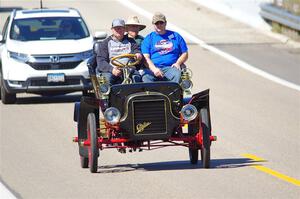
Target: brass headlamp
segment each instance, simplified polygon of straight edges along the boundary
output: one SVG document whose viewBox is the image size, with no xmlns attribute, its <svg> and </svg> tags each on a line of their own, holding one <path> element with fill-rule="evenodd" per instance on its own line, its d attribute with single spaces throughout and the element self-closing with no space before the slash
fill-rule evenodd
<svg viewBox="0 0 300 199">
<path fill-rule="evenodd" d="M 191 70 L 187 68 L 183 68 L 181 72 L 181 82 L 180 84 L 182 88 L 184 91 L 185 92 L 186 92 L 190 93 L 193 86 L 193 84 L 191 80 L 192 76 L 192 72 Z"/>
<path fill-rule="evenodd" d="M 97 89 L 98 97 L 101 99 L 108 99 L 108 96 L 110 92 L 110 85 L 104 76 L 100 74 L 97 74 L 97 86 L 96 91 Z"/>
</svg>

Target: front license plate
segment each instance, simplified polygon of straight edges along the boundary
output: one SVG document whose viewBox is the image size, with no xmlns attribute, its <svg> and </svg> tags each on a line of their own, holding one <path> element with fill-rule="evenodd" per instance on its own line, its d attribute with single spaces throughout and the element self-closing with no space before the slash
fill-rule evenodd
<svg viewBox="0 0 300 199">
<path fill-rule="evenodd" d="M 65 75 L 62 73 L 51 73 L 53 74 L 48 74 L 47 76 L 47 80 L 49 83 L 52 82 L 64 82 L 65 80 Z"/>
</svg>

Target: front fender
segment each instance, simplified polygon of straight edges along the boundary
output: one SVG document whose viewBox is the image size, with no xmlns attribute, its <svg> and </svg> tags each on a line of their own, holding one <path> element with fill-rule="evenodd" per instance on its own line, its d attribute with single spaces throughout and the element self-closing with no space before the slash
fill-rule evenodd
<svg viewBox="0 0 300 199">
<path fill-rule="evenodd" d="M 209 130 L 211 130 L 211 125 L 210 112 L 209 95 L 209 89 L 202 91 L 193 95 L 191 99 L 190 104 L 194 105 L 197 109 L 199 114 L 203 113 L 203 111 L 206 115 L 206 119 L 209 121 L 207 121 Z"/>
<path fill-rule="evenodd" d="M 203 108 L 208 108 L 209 110 L 209 89 L 205 90 L 195 94 L 192 96 L 190 104 L 194 105 L 197 109 L 198 111 Z"/>
</svg>

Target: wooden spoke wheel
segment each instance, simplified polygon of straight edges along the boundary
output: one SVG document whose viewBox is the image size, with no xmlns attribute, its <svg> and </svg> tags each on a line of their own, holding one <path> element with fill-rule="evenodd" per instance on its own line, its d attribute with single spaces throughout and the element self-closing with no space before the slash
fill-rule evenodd
<svg viewBox="0 0 300 199">
<path fill-rule="evenodd" d="M 98 138 L 96 128 L 96 123 L 95 114 L 93 113 L 89 113 L 87 120 L 87 130 L 88 140 L 90 141 L 90 145 L 88 148 L 88 160 L 90 171 L 91 173 L 95 173 L 97 172 L 98 164 L 99 151 L 98 144 Z"/>
</svg>

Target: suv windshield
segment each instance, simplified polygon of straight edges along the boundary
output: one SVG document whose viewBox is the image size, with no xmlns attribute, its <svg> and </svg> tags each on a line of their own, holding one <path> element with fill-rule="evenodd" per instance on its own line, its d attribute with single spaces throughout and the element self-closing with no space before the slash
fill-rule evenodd
<svg viewBox="0 0 300 199">
<path fill-rule="evenodd" d="M 10 33 L 10 38 L 14 40 L 24 41 L 45 40 L 50 40 L 59 39 L 57 40 L 66 39 L 81 39 L 89 36 L 88 30 L 84 22 L 81 18 L 73 17 L 46 17 L 42 18 L 37 18 L 17 19 L 13 21 L 12 27 Z"/>
</svg>

